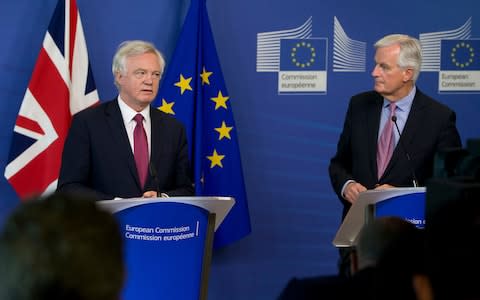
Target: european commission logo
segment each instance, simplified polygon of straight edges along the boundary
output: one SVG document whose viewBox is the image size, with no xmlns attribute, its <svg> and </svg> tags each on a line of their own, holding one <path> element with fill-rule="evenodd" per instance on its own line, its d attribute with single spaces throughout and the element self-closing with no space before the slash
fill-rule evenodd
<svg viewBox="0 0 480 300">
<path fill-rule="evenodd" d="M 326 93 L 327 83 L 327 40 L 320 38 L 314 38 L 310 39 L 280 39 L 280 69 L 278 73 L 278 89 L 279 93 Z"/>
<path fill-rule="evenodd" d="M 338 19 L 334 17 L 332 39 L 312 37 L 313 26 L 312 17 L 309 17 L 306 22 L 298 27 L 284 30 L 257 33 L 257 49 L 256 72 L 278 73 L 278 93 L 286 95 L 297 94 L 326 94 L 328 73 L 327 58 L 327 49 L 331 48 L 331 67 L 330 74 L 353 73 L 366 73 L 367 44 L 373 45 L 375 41 L 368 42 L 351 38 Z M 422 58 L 421 72 L 434 72 L 439 74 L 438 89 L 439 93 L 480 93 L 480 39 L 472 38 L 472 18 L 470 17 L 461 26 L 444 31 L 424 32 L 419 34 L 419 40 L 422 46 Z"/>
<path fill-rule="evenodd" d="M 327 39 L 317 39 L 313 38 L 311 39 L 285 39 L 281 40 L 281 53 L 280 70 L 287 71 L 323 70 L 324 72 L 326 69 L 326 55 Z"/>
<path fill-rule="evenodd" d="M 463 70 L 478 70 L 480 67 L 480 40 L 475 40 L 442 40 L 441 47 L 441 70 L 450 70 L 454 71 Z"/>
<path fill-rule="evenodd" d="M 329 40 L 323 37 L 319 38 L 312 37 L 312 17 L 309 17 L 304 24 L 294 28 L 276 31 L 262 32 L 257 34 L 257 55 L 256 68 L 257 72 L 278 73 L 278 93 L 282 95 L 302 94 L 315 95 L 325 95 L 327 91 L 328 68 L 327 63 Z M 366 42 L 355 40 L 349 37 L 336 17 L 334 17 L 332 52 L 332 72 L 365 72 L 366 59 Z"/>
<path fill-rule="evenodd" d="M 462 40 L 459 39 L 455 40 L 441 40 L 441 68 L 439 74 L 439 91 L 448 92 L 476 92 L 480 91 L 480 39 L 474 39 Z"/>
</svg>

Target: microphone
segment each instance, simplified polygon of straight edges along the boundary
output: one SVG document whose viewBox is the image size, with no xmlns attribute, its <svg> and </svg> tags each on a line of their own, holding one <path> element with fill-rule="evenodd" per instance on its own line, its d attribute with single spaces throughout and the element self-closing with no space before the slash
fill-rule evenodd
<svg viewBox="0 0 480 300">
<path fill-rule="evenodd" d="M 394 114 L 391 118 L 392 122 L 394 122 L 395 126 L 396 129 L 399 135 L 399 143 L 402 150 L 404 152 L 408 162 L 408 166 L 412 175 L 413 181 L 413 185 L 414 187 L 418 187 L 418 182 L 416 178 L 412 162 L 409 154 L 404 146 L 400 137 L 401 137 L 401 133 L 397 124 L 397 118 Z"/>
<path fill-rule="evenodd" d="M 160 197 L 161 193 L 160 192 L 159 186 L 160 186 L 157 172 L 151 161 L 149 163 L 149 171 L 150 175 L 152 178 L 155 184 L 155 189 L 157 193 L 157 197 Z"/>
</svg>

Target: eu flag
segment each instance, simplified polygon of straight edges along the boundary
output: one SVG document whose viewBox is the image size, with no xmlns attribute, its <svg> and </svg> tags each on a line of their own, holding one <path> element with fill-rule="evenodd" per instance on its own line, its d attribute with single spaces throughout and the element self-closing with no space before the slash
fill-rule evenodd
<svg viewBox="0 0 480 300">
<path fill-rule="evenodd" d="M 229 196 L 235 198 L 235 205 L 215 233 L 214 246 L 216 248 L 226 245 L 242 238 L 251 232 L 251 228 L 237 137 L 237 132 L 232 111 L 232 101 L 226 88 L 218 58 L 206 8 L 206 0 L 192 0 L 173 56 L 167 68 L 160 91 L 155 104 L 162 111 L 172 114 L 186 125 L 189 150 L 195 185 L 196 196 Z"/>
<path fill-rule="evenodd" d="M 469 40 L 441 40 L 441 71 L 454 70 L 466 70 L 464 71 L 480 70 L 480 39 L 473 39 Z"/>
<path fill-rule="evenodd" d="M 327 40 L 323 38 L 315 38 L 313 39 L 281 39 L 281 50 L 280 71 L 326 71 L 326 62 Z"/>
</svg>

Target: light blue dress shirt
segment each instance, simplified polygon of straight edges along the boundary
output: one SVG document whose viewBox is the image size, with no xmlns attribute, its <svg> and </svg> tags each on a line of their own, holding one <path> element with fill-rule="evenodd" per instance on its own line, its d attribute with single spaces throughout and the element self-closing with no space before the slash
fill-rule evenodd
<svg viewBox="0 0 480 300">
<path fill-rule="evenodd" d="M 413 101 L 416 91 L 416 87 L 414 86 L 408 95 L 401 99 L 395 102 L 397 107 L 396 106 L 395 115 L 397 119 L 396 122 L 398 126 L 398 130 L 394 127 L 395 146 L 397 145 L 400 137 L 399 130 L 401 134 L 402 133 L 406 123 Z M 387 121 L 387 120 L 391 122 L 389 118 L 390 114 L 390 107 L 389 109 L 390 101 L 384 99 L 379 128 L 379 133 L 377 138 L 379 139 L 381 133 Z"/>
</svg>

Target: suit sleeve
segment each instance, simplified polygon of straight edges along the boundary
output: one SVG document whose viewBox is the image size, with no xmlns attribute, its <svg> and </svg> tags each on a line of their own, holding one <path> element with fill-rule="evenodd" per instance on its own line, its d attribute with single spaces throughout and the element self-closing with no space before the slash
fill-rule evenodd
<svg viewBox="0 0 480 300">
<path fill-rule="evenodd" d="M 346 200 L 343 200 L 341 193 L 342 188 L 345 183 L 349 180 L 354 180 L 351 174 L 352 164 L 352 156 L 351 137 L 352 119 L 351 115 L 352 111 L 352 100 L 350 102 L 345 119 L 343 129 L 341 134 L 337 145 L 337 149 L 336 153 L 330 162 L 329 169 L 329 173 L 332 185 L 335 192 L 342 201 L 348 204 Z"/>
<path fill-rule="evenodd" d="M 185 128 L 182 126 L 179 133 L 175 166 L 175 181 L 174 188 L 170 190 L 164 191 L 167 195 L 172 196 L 190 196 L 194 195 L 194 190 L 191 178 L 191 172 L 188 154 L 188 147 Z"/>
<path fill-rule="evenodd" d="M 73 117 L 71 126 L 65 142 L 62 156 L 62 160 L 58 184 L 57 191 L 87 195 L 91 197 L 95 197 L 100 200 L 107 199 L 113 199 L 113 196 L 101 193 L 91 188 L 90 189 L 91 183 L 90 173 L 91 175 L 90 138 L 89 132 L 84 118 L 80 117 L 83 116 L 78 114 Z"/>
</svg>

